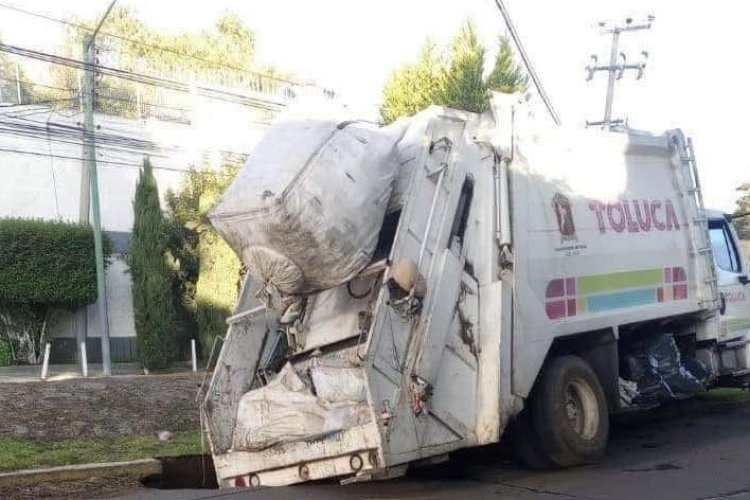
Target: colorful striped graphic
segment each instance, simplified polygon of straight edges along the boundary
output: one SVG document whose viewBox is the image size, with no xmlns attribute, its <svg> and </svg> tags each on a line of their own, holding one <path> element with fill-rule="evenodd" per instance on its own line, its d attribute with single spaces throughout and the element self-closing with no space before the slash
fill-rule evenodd
<svg viewBox="0 0 750 500">
<path fill-rule="evenodd" d="M 596 313 L 610 310 L 670 301 L 687 299 L 688 295 L 687 275 L 684 268 L 680 267 L 661 268 L 621 272 L 578 277 L 570 277 L 551 280 L 546 287 L 546 313 L 549 318 L 555 320 L 590 313 Z"/>
</svg>

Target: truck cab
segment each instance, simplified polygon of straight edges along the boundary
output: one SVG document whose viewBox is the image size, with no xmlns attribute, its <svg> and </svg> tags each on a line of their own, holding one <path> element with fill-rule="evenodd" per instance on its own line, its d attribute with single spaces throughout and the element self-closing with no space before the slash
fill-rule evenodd
<svg viewBox="0 0 750 500">
<path fill-rule="evenodd" d="M 713 210 L 707 210 L 708 224 L 711 247 L 714 258 L 718 290 L 718 331 L 717 335 L 719 375 L 728 385 L 747 386 L 750 379 L 750 296 L 747 289 L 749 280 L 747 262 L 736 231 L 729 215 Z"/>
</svg>

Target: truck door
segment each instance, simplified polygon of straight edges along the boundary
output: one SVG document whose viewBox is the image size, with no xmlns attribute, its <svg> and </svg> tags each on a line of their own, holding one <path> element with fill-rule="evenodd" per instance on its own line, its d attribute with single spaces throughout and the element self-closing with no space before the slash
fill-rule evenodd
<svg viewBox="0 0 750 500">
<path fill-rule="evenodd" d="M 724 218 L 710 218 L 709 223 L 709 234 L 715 263 L 719 293 L 720 330 L 719 337 L 720 342 L 736 339 L 750 335 L 750 303 L 747 289 L 748 277 L 747 265 L 743 257 L 737 236 L 732 225 Z"/>
</svg>

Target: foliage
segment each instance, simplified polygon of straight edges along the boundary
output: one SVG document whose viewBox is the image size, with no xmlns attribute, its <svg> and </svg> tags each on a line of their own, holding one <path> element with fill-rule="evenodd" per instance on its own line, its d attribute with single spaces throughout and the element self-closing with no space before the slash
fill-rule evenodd
<svg viewBox="0 0 750 500">
<path fill-rule="evenodd" d="M 56 221 L 11 218 L 0 220 L 0 339 L 5 339 L 15 361 L 33 363 L 38 359 L 43 338 L 54 309 L 60 308 L 73 309 L 95 302 L 97 298 L 96 266 L 92 228 L 88 226 Z M 111 252 L 111 245 L 107 237 L 103 235 L 105 258 L 108 263 Z"/>
<path fill-rule="evenodd" d="M 742 184 L 737 190 L 741 193 L 741 196 L 737 202 L 737 208 L 734 215 L 738 215 L 750 214 L 750 183 Z M 750 215 L 739 217 L 737 217 L 733 222 L 740 239 L 750 239 Z"/>
<path fill-rule="evenodd" d="M 0 76 L 2 76 L 2 80 L 0 80 L 0 102 L 19 104 L 19 89 L 20 93 L 21 103 L 27 104 L 39 102 L 45 100 L 45 96 L 36 92 L 19 61 L 11 59 L 7 53 L 0 53 Z"/>
<path fill-rule="evenodd" d="M 445 74 L 445 80 L 441 104 L 450 107 L 463 109 L 474 112 L 484 112 L 489 106 L 487 95 L 487 89 L 483 81 L 485 49 L 478 40 L 473 22 L 467 21 L 453 40 L 450 61 Z"/>
<path fill-rule="evenodd" d="M 167 199 L 172 227 L 171 251 L 176 260 L 179 285 L 173 288 L 178 295 L 176 300 L 186 305 L 192 316 L 204 359 L 208 357 L 215 338 L 226 331 L 226 320 L 236 304 L 241 268 L 240 261 L 232 250 L 218 235 L 208 221 L 207 213 L 239 171 L 239 163 L 229 162 L 222 170 L 192 170 L 184 180 L 179 192 L 168 192 Z"/>
<path fill-rule="evenodd" d="M 5 367 L 9 366 L 14 362 L 13 358 L 11 346 L 9 341 L 0 338 L 0 367 Z"/>
<path fill-rule="evenodd" d="M 499 37 L 499 51 L 496 58 L 494 68 L 488 77 L 486 82 L 489 89 L 504 93 L 508 93 L 525 92 L 528 88 L 529 78 L 515 59 L 509 39 L 506 37 Z"/>
<path fill-rule="evenodd" d="M 58 439 L 54 440 L 5 437 L 0 437 L 0 471 L 5 471 L 90 463 L 116 462 L 159 457 L 201 454 L 201 432 L 197 430 L 191 431 L 174 432 L 170 441 L 160 442 L 155 435 L 111 438 L 92 438 Z"/>
<path fill-rule="evenodd" d="M 528 84 L 528 79 L 515 61 L 511 46 L 505 38 L 500 38 L 499 52 L 493 69 L 488 76 L 484 77 L 485 49 L 479 40 L 473 23 L 469 20 L 465 22 L 453 40 L 449 51 L 442 52 L 428 39 L 417 62 L 403 67 L 393 72 L 384 88 L 381 116 L 385 123 L 389 123 L 403 116 L 409 116 L 433 104 L 480 112 L 488 110 L 490 90 L 509 93 L 526 91 Z"/>
<path fill-rule="evenodd" d="M 167 228 L 160 206 L 158 188 L 150 161 L 146 158 L 136 186 L 134 202 L 134 219 L 133 234 L 128 261 L 133 283 L 133 304 L 135 323 L 137 350 L 143 364 L 146 368 L 157 370 L 166 368 L 177 355 L 175 332 L 176 322 L 172 291 L 173 275 L 168 262 L 168 235 Z"/>
<path fill-rule="evenodd" d="M 0 304 L 0 338 L 7 342 L 14 363 L 25 363 L 32 364 L 37 363 L 41 354 L 41 349 L 52 313 L 52 307 L 44 305 L 16 304 Z"/>
<path fill-rule="evenodd" d="M 261 91 L 275 90 L 284 76 L 271 68 L 260 68 L 255 60 L 256 37 L 237 14 L 226 13 L 217 20 L 212 30 L 194 32 L 166 33 L 141 21 L 133 9 L 118 6 L 109 14 L 101 34 L 97 38 L 97 62 L 101 65 L 147 75 L 208 85 L 233 87 L 238 89 Z M 154 116 L 181 121 L 185 120 L 184 109 L 189 108 L 193 97 L 188 94 L 149 85 L 141 85 L 118 77 L 97 75 L 96 111 L 133 118 L 141 115 Z M 78 69 L 54 65 L 54 86 L 74 90 L 78 88 Z M 65 45 L 67 56 L 81 60 L 83 38 L 87 33 L 72 26 L 67 33 Z M 93 28 L 98 23 L 98 16 L 90 19 L 74 19 L 73 22 Z"/>
<path fill-rule="evenodd" d="M 399 117 L 412 115 L 439 101 L 444 87 L 445 67 L 445 57 L 434 43 L 428 40 L 422 50 L 419 60 L 413 64 L 408 64 L 401 69 L 392 73 L 384 89 L 384 104 L 381 110 L 382 118 L 386 123 L 390 123 Z"/>
<path fill-rule="evenodd" d="M 26 219 L 1 219 L 0 224 L 0 303 L 15 303 L 42 304 L 71 309 L 94 302 L 97 296 L 96 269 L 92 228 L 88 226 L 63 222 Z M 110 245 L 105 243 L 107 256 L 111 251 Z"/>
</svg>

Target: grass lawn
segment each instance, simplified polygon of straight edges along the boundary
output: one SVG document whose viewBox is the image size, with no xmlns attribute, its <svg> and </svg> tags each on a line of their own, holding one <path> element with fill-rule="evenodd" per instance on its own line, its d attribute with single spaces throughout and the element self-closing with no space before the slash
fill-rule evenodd
<svg viewBox="0 0 750 500">
<path fill-rule="evenodd" d="M 745 399 L 750 399 L 750 394 L 747 390 L 738 388 L 716 388 L 708 391 L 697 396 L 700 399 L 711 401 L 733 401 Z"/>
<path fill-rule="evenodd" d="M 4 437 L 0 439 L 0 471 L 5 471 L 86 463 L 113 462 L 165 456 L 174 456 L 201 453 L 201 440 L 200 431 L 174 432 L 170 441 L 163 443 L 159 442 L 156 435 L 115 438 L 84 438 L 55 440 L 12 438 Z"/>
</svg>

